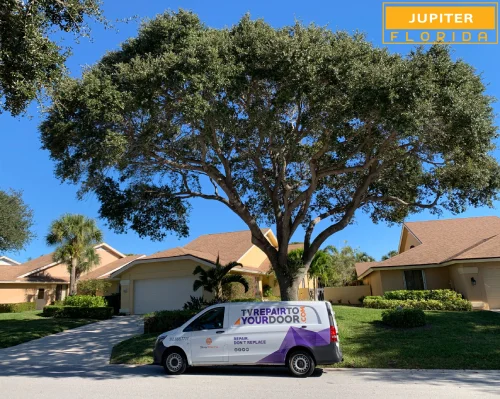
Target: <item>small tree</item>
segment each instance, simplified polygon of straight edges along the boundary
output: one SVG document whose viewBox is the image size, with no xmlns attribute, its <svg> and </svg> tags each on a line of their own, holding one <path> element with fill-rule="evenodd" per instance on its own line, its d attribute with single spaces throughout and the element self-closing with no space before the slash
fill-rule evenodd
<svg viewBox="0 0 500 399">
<path fill-rule="evenodd" d="M 77 291 L 77 282 L 81 274 L 89 270 L 100 263 L 100 258 L 95 250 L 94 246 L 102 241 L 103 238 L 102 233 L 93 219 L 89 219 L 83 215 L 71 214 L 65 214 L 59 219 L 53 222 L 50 227 L 46 240 L 48 245 L 57 245 L 53 258 L 54 262 L 67 263 L 70 274 L 70 295 L 76 295 Z"/>
<path fill-rule="evenodd" d="M 231 262 L 223 266 L 220 263 L 218 256 L 214 267 L 207 270 L 198 265 L 193 272 L 194 275 L 199 275 L 198 279 L 193 282 L 193 290 L 196 291 L 200 288 L 202 288 L 206 291 L 213 293 L 215 301 L 222 301 L 224 298 L 223 292 L 225 287 L 232 283 L 237 283 L 243 285 L 246 294 L 250 286 L 244 276 L 237 274 L 227 274 L 236 267 L 241 267 L 242 264 L 235 262 Z"/>
<path fill-rule="evenodd" d="M 96 65 L 86 70 L 81 79 L 65 79 L 53 95 L 54 104 L 41 128 L 42 143 L 56 162 L 56 175 L 62 180 L 81 184 L 83 191 L 95 192 L 101 204 L 100 213 L 118 231 L 125 231 L 129 226 L 141 235 L 161 240 L 169 231 L 188 236 L 187 217 L 192 197 L 220 202 L 237 215 L 250 229 L 253 243 L 267 255 L 279 282 L 282 300 L 296 299 L 298 284 L 310 266 L 315 254 L 328 238 L 352 223 L 358 209 L 368 213 L 374 221 L 401 222 L 409 214 L 428 209 L 435 214 L 443 210 L 460 213 L 470 206 L 492 206 L 500 184 L 500 168 L 492 154 L 496 132 L 491 98 L 485 94 L 485 86 L 470 64 L 451 58 L 449 48 L 441 44 L 413 50 L 406 57 L 372 46 L 362 35 L 333 32 L 327 28 L 297 23 L 279 29 L 246 16 L 232 28 L 215 29 L 206 26 L 191 12 L 166 13 L 143 25 L 138 36 L 125 42 L 120 50 L 107 53 Z M 301 226 L 304 230 L 303 267 L 296 272 L 288 267 L 288 247 L 291 239 Z M 276 225 L 277 248 L 266 239 L 261 226 Z"/>
<path fill-rule="evenodd" d="M 371 262 L 376 260 L 366 253 L 345 244 L 340 250 L 333 246 L 328 246 L 323 250 L 329 254 L 332 260 L 333 272 L 333 277 L 331 281 L 333 286 L 343 286 L 348 285 L 357 279 L 355 264 L 361 262 Z"/>
<path fill-rule="evenodd" d="M 78 281 L 77 286 L 77 292 L 82 295 L 86 295 L 97 296 L 98 293 L 104 293 L 110 286 L 111 288 L 111 283 L 105 280 L 101 279 L 92 279 L 88 280 Z"/>
<path fill-rule="evenodd" d="M 33 224 L 33 211 L 23 202 L 21 192 L 15 191 L 7 192 L 0 190 L 0 253 L 6 251 L 21 250 L 35 236 L 30 230 Z"/>
</svg>

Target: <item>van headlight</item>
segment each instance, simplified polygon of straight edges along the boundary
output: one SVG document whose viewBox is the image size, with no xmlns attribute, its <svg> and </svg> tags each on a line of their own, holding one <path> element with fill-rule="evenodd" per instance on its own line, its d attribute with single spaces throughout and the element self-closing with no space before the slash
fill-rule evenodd
<svg viewBox="0 0 500 399">
<path fill-rule="evenodd" d="M 161 334 L 157 337 L 155 345 L 159 343 L 159 342 L 164 340 L 165 339 L 167 335 L 166 333 L 163 333 Z"/>
</svg>

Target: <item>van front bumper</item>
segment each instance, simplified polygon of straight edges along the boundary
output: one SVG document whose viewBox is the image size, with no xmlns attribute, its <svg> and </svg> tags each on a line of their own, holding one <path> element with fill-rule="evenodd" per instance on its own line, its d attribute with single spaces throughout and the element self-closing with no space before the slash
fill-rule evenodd
<svg viewBox="0 0 500 399">
<path fill-rule="evenodd" d="M 316 361 L 316 365 L 325 365 L 337 363 L 342 362 L 343 358 L 340 346 L 333 342 L 328 345 L 312 347 L 311 350 Z"/>
<path fill-rule="evenodd" d="M 156 365 L 161 365 L 162 363 L 163 354 L 164 354 L 167 348 L 163 345 L 163 341 L 161 340 L 157 340 L 153 352 L 153 364 Z"/>
</svg>

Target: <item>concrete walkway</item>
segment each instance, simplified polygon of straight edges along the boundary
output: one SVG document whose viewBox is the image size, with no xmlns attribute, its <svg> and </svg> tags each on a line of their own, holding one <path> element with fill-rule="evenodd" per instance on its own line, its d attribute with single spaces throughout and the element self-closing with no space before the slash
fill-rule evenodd
<svg viewBox="0 0 500 399">
<path fill-rule="evenodd" d="M 115 317 L 111 319 L 86 325 L 8 348 L 0 349 L 0 366 L 64 366 L 72 365 L 87 368 L 101 367 L 108 364 L 112 348 L 118 343 L 134 335 L 141 333 L 143 328 L 142 319 L 138 316 L 127 316 L 125 317 Z"/>
</svg>

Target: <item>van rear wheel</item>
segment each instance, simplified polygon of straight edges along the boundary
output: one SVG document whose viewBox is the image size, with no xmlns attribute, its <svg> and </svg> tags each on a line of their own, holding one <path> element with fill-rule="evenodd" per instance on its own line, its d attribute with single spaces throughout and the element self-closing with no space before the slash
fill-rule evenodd
<svg viewBox="0 0 500 399">
<path fill-rule="evenodd" d="M 181 374 L 185 372 L 187 368 L 187 360 L 185 354 L 178 350 L 173 350 L 168 352 L 166 356 L 164 357 L 163 366 L 166 373 L 172 375 L 177 375 Z"/>
<path fill-rule="evenodd" d="M 313 374 L 315 367 L 315 360 L 308 351 L 302 350 L 296 350 L 291 353 L 288 357 L 287 364 L 289 371 L 293 376 L 298 377 L 307 377 Z"/>
</svg>

